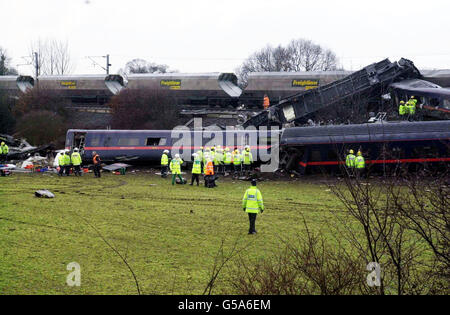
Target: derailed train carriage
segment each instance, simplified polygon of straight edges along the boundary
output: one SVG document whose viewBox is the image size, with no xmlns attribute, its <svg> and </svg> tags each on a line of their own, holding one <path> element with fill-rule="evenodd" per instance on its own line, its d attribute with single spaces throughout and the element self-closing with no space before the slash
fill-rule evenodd
<svg viewBox="0 0 450 315">
<path fill-rule="evenodd" d="M 427 122 L 386 122 L 367 124 L 306 127 L 297 127 L 286 129 L 282 133 L 280 146 L 282 166 L 287 169 L 298 171 L 302 174 L 322 172 L 340 172 L 340 168 L 345 164 L 345 158 L 351 148 L 356 152 L 360 150 L 365 158 L 367 168 L 377 172 L 384 171 L 402 166 L 410 170 L 416 170 L 423 167 L 430 168 L 436 168 L 443 167 L 450 162 L 450 121 L 429 121 Z"/>
<path fill-rule="evenodd" d="M 91 161 L 93 151 L 97 151 L 104 161 L 127 161 L 127 163 L 150 164 L 158 164 L 163 151 L 167 149 L 173 154 L 174 150 L 183 146 L 179 153 L 183 154 L 185 159 L 189 162 L 192 153 L 200 149 L 200 146 L 218 146 L 241 149 L 248 144 L 257 163 L 270 163 L 280 161 L 279 168 L 300 172 L 302 174 L 321 172 L 339 172 L 349 150 L 361 150 L 366 160 L 366 166 L 374 171 L 383 171 L 401 166 L 414 170 L 424 166 L 428 168 L 439 168 L 450 163 L 450 121 L 430 121 L 428 122 L 384 122 L 371 124 L 306 127 L 297 127 L 285 129 L 281 131 L 233 130 L 222 131 L 156 130 L 68 130 L 66 141 L 66 149 L 81 148 L 84 161 Z"/>
<path fill-rule="evenodd" d="M 163 151 L 167 149 L 173 154 L 180 153 L 186 161 L 190 161 L 193 153 L 197 151 L 202 147 L 223 146 L 234 150 L 236 148 L 242 150 L 246 145 L 250 146 L 251 151 L 256 161 L 267 161 L 271 153 L 272 142 L 278 142 L 281 131 L 264 130 L 260 131 L 254 130 L 214 130 L 192 131 L 188 129 L 168 130 L 78 130 L 72 129 L 67 131 L 65 148 L 71 150 L 76 147 L 80 149 L 84 161 L 90 162 L 94 151 L 100 154 L 103 161 L 110 162 L 124 161 L 137 164 L 159 164 Z"/>
<path fill-rule="evenodd" d="M 393 103 L 396 109 L 401 101 L 408 101 L 413 96 L 417 99 L 418 113 L 425 117 L 430 117 L 440 119 L 450 119 L 450 88 L 443 88 L 436 84 L 426 81 L 418 79 L 411 80 L 405 80 L 391 84 L 389 87 L 389 91 L 393 99 Z"/>
</svg>

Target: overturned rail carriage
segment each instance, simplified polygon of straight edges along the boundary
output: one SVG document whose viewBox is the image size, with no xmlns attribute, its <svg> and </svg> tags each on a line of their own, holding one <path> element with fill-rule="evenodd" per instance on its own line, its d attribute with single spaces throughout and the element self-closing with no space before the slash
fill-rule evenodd
<svg viewBox="0 0 450 315">
<path fill-rule="evenodd" d="M 297 127 L 284 129 L 280 143 L 280 155 L 281 166 L 289 170 L 296 170 L 303 174 L 307 173 L 334 172 L 339 173 L 345 164 L 345 158 L 351 148 L 356 152 L 360 150 L 365 158 L 367 168 L 376 171 L 383 171 L 390 170 L 404 166 L 412 171 L 423 167 L 430 168 L 444 167 L 450 163 L 450 121 L 405 122 L 386 122 L 369 124 L 347 125 L 337 125 L 310 127 Z"/>
<path fill-rule="evenodd" d="M 152 164 L 160 163 L 161 156 L 164 150 L 169 150 L 172 155 L 177 152 L 173 151 L 178 148 L 179 152 L 186 161 L 190 161 L 193 153 L 197 152 L 201 146 L 206 147 L 218 146 L 227 147 L 231 150 L 237 148 L 241 150 L 248 144 L 256 162 L 262 157 L 262 162 L 268 162 L 268 158 L 271 154 L 272 142 L 275 138 L 274 144 L 278 142 L 281 131 L 233 130 L 206 130 L 202 131 L 182 130 L 78 130 L 72 129 L 67 131 L 65 148 L 71 150 L 76 147 L 80 149 L 84 161 L 91 162 L 94 150 L 100 154 L 102 160 L 110 162 L 117 161 L 139 164 L 145 163 Z"/>
<path fill-rule="evenodd" d="M 417 113 L 426 116 L 438 119 L 450 119 L 450 88 L 443 88 L 433 83 L 418 79 L 412 79 L 394 83 L 389 86 L 389 90 L 393 100 L 393 104 L 397 107 L 402 100 L 406 102 L 413 96 L 418 100 L 417 105 Z"/>
</svg>

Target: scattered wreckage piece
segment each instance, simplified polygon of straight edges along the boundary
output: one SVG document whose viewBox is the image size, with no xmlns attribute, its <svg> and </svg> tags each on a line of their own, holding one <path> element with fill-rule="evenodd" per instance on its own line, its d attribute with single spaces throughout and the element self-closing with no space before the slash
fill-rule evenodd
<svg viewBox="0 0 450 315">
<path fill-rule="evenodd" d="M 51 192 L 47 190 L 39 190 L 35 191 L 35 196 L 41 198 L 55 198 L 55 195 Z"/>
<path fill-rule="evenodd" d="M 41 156 L 46 155 L 53 150 L 53 145 L 51 144 L 40 146 L 38 147 L 30 145 L 25 139 L 16 139 L 10 135 L 0 134 L 0 141 L 4 141 L 9 147 L 8 160 L 23 160 L 37 153 L 39 153 Z"/>
<path fill-rule="evenodd" d="M 114 164 L 103 166 L 102 165 L 102 169 L 107 170 L 114 174 L 119 175 L 125 175 L 127 166 L 128 167 L 132 165 L 121 163 L 114 163 Z"/>
</svg>

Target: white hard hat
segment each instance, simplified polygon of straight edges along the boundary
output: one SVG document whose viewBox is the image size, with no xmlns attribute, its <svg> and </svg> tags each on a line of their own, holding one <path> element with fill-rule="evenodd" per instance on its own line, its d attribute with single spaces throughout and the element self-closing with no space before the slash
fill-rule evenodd
<svg viewBox="0 0 450 315">
<path fill-rule="evenodd" d="M 80 150 L 78 148 L 74 148 L 74 151 L 77 152 Z"/>
<path fill-rule="evenodd" d="M 169 149 L 168 151 L 167 149 L 162 152 L 164 153 L 169 153 Z"/>
<path fill-rule="evenodd" d="M 180 155 L 179 154 L 175 154 L 175 158 L 180 158 Z"/>
<path fill-rule="evenodd" d="M 195 159 L 198 155 L 197 153 L 193 153 L 192 155 Z"/>
</svg>

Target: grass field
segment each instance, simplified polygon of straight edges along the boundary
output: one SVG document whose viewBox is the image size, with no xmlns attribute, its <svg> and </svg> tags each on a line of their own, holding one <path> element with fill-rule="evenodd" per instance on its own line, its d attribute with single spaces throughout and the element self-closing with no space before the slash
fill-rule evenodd
<svg viewBox="0 0 450 315">
<path fill-rule="evenodd" d="M 106 174 L 100 179 L 94 178 L 92 174 L 79 178 L 73 177 L 60 178 L 55 175 L 43 174 L 15 174 L 9 177 L 0 177 L 0 294 L 137 294 L 136 286 L 132 275 L 118 255 L 112 251 L 99 235 L 96 230 L 124 256 L 134 271 L 144 294 L 201 294 L 206 286 L 215 256 L 223 240 L 228 249 L 237 241 L 240 247 L 249 244 L 246 255 L 253 258 L 268 257 L 280 248 L 280 238 L 292 237 L 303 230 L 303 216 L 311 228 L 326 232 L 327 222 L 333 218 L 328 210 L 343 208 L 325 184 L 296 181 L 263 181 L 258 186 L 263 194 L 266 210 L 257 220 L 258 235 L 247 235 L 248 219 L 241 207 L 241 200 L 248 183 L 229 179 L 219 181 L 219 187 L 214 189 L 185 185 L 171 185 L 170 180 L 146 173 L 128 174 L 124 176 Z M 70 287 L 65 283 L 69 271 L 65 268 L 72 261 L 81 265 L 81 287 Z M 38 189 L 48 189 L 57 195 L 54 199 L 35 198 L 34 191 Z M 219 282 L 214 293 L 232 293 L 225 282 Z"/>
</svg>

